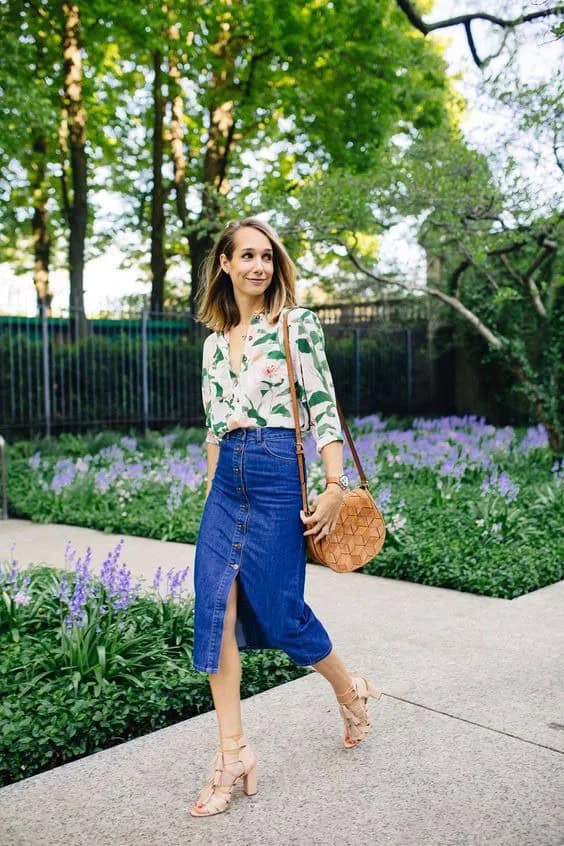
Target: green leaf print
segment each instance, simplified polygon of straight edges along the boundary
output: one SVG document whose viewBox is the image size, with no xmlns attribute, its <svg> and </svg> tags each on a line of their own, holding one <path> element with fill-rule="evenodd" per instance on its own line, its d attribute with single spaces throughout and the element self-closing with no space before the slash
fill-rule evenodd
<svg viewBox="0 0 564 846">
<path fill-rule="evenodd" d="M 311 348 L 309 343 L 307 339 L 298 338 L 297 342 L 298 350 L 303 353 L 307 353 L 311 354 Z"/>
<path fill-rule="evenodd" d="M 274 349 L 267 353 L 267 354 L 266 358 L 271 359 L 275 359 L 279 360 L 281 359 L 285 360 L 285 353 L 282 351 Z"/>
<path fill-rule="evenodd" d="M 290 417 L 290 413 L 288 409 L 283 405 L 281 404 L 277 404 L 271 409 L 272 413 L 279 414 L 284 415 L 282 416 Z"/>
<path fill-rule="evenodd" d="M 324 391 L 320 390 L 314 392 L 309 399 L 310 406 L 312 406 L 327 401 L 332 402 L 332 397 Z"/>
<path fill-rule="evenodd" d="M 253 340 L 252 346 L 254 347 L 266 343 L 268 343 L 277 339 L 277 332 L 266 334 L 254 341 Z"/>
<path fill-rule="evenodd" d="M 220 383 L 215 381 L 212 382 L 216 392 L 216 397 L 221 398 L 224 396 L 223 389 Z"/>
<path fill-rule="evenodd" d="M 215 365 L 219 362 L 224 360 L 224 356 L 219 346 L 217 346 L 214 353 L 213 360 L 212 360 Z"/>
<path fill-rule="evenodd" d="M 327 423 L 319 426 L 317 430 L 317 435 L 319 439 L 326 432 L 333 432 L 335 435 L 335 440 L 340 440 L 344 442 L 344 439 L 342 435 L 336 432 L 334 426 Z"/>
<path fill-rule="evenodd" d="M 266 419 L 261 416 L 256 410 L 252 409 L 247 409 L 246 413 L 249 418 L 256 420 L 258 425 L 263 426 L 267 425 Z"/>
</svg>

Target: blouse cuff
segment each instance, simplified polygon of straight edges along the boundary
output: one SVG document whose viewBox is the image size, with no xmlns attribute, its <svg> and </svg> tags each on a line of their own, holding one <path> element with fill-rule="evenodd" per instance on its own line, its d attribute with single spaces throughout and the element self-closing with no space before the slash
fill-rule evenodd
<svg viewBox="0 0 564 846">
<path fill-rule="evenodd" d="M 338 441 L 344 443 L 344 439 L 343 435 L 335 432 L 331 433 L 327 431 L 316 443 L 316 450 L 319 455 L 324 446 L 329 443 L 334 441 Z"/>
<path fill-rule="evenodd" d="M 210 430 L 208 430 L 206 435 L 205 442 L 206 443 L 218 444 L 220 443 L 220 439 Z"/>
</svg>

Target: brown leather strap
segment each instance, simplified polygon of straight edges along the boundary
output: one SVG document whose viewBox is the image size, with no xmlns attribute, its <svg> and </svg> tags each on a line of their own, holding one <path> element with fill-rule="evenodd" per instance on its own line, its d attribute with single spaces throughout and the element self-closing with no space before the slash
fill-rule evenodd
<svg viewBox="0 0 564 846">
<path fill-rule="evenodd" d="M 303 445 L 299 420 L 298 406 L 295 385 L 293 362 L 290 348 L 288 328 L 288 314 L 293 307 L 286 310 L 283 319 L 283 333 L 285 352 L 289 378 L 289 382 L 296 437 L 296 448 L 302 495 L 303 510 L 306 515 L 310 514 L 307 498 L 307 492 L 305 480 L 305 466 Z M 342 410 L 336 399 L 336 405 L 341 425 L 346 437 L 358 472 L 362 487 L 368 489 L 367 481 L 351 435 Z"/>
</svg>

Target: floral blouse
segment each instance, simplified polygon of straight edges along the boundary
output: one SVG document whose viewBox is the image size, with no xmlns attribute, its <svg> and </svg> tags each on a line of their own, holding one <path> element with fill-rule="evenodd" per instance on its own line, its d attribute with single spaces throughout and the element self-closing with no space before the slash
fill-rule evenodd
<svg viewBox="0 0 564 846">
<path fill-rule="evenodd" d="M 230 365 L 228 340 L 224 332 L 213 332 L 205 340 L 203 348 L 202 377 L 202 396 L 206 418 L 207 433 L 206 442 L 218 444 L 225 433 L 239 427 L 268 426 L 294 428 L 291 400 L 283 337 L 283 311 L 276 325 L 269 324 L 264 313 L 252 315 L 242 356 L 239 376 L 233 372 Z M 294 368 L 301 433 L 312 431 L 318 454 L 328 442 L 343 439 L 336 403 L 333 381 L 326 358 L 323 331 L 317 315 L 309 309 L 295 306 L 290 312 L 288 320 L 289 338 Z"/>
</svg>

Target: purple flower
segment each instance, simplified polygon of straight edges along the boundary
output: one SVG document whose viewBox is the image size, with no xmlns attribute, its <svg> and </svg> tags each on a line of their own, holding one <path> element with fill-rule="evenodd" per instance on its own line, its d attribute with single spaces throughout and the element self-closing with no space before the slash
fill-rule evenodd
<svg viewBox="0 0 564 846">
<path fill-rule="evenodd" d="M 169 594 L 172 598 L 176 595 L 180 596 L 183 589 L 183 585 L 189 571 L 189 566 L 186 566 L 183 570 L 179 571 L 174 575 L 170 581 L 169 586 Z"/>
<path fill-rule="evenodd" d="M 564 459 L 557 460 L 552 465 L 551 471 L 554 477 L 554 481 L 559 484 L 564 481 Z"/>
<path fill-rule="evenodd" d="M 57 460 L 54 470 L 54 474 L 51 483 L 51 489 L 57 494 L 66 488 L 71 485 L 76 475 L 77 470 L 74 462 L 68 459 Z"/>
<path fill-rule="evenodd" d="M 120 443 L 125 450 L 131 451 L 135 451 L 137 448 L 137 442 L 135 438 L 125 436 L 120 439 Z"/>
<path fill-rule="evenodd" d="M 68 603 L 70 596 L 70 589 L 68 583 L 67 577 L 63 576 L 58 586 L 55 591 L 55 596 L 65 603 Z"/>
<path fill-rule="evenodd" d="M 20 605 L 28 605 L 30 601 L 30 595 L 24 591 L 20 590 L 14 595 L 13 600 L 15 604 Z"/>
<path fill-rule="evenodd" d="M 385 510 L 390 503 L 392 494 L 391 487 L 387 486 L 380 490 L 376 498 L 377 503 L 381 510 Z"/>
<path fill-rule="evenodd" d="M 41 454 L 38 450 L 28 461 L 28 465 L 34 470 L 38 470 L 41 463 Z"/>
<path fill-rule="evenodd" d="M 68 570 L 73 562 L 77 552 L 71 545 L 70 541 L 67 541 L 65 548 L 65 565 Z"/>
<path fill-rule="evenodd" d="M 534 449 L 544 449 L 548 447 L 548 439 L 546 431 L 542 424 L 538 424 L 537 426 L 528 428 L 523 438 L 517 448 L 519 452 L 524 453 L 528 452 Z"/>
<path fill-rule="evenodd" d="M 109 553 L 103 563 L 100 570 L 100 578 L 110 595 L 116 592 L 117 568 L 117 562 L 120 557 L 124 542 L 122 537 L 113 550 Z"/>
<path fill-rule="evenodd" d="M 153 581 L 152 586 L 154 591 L 158 592 L 159 590 L 162 577 L 162 568 L 160 564 L 156 571 Z"/>
<path fill-rule="evenodd" d="M 490 476 L 486 476 L 481 483 L 481 491 L 482 495 L 492 494 L 498 495 L 508 503 L 512 502 L 517 498 L 520 488 L 519 484 L 512 481 L 506 472 L 499 473 L 497 469 L 494 469 Z"/>
</svg>

